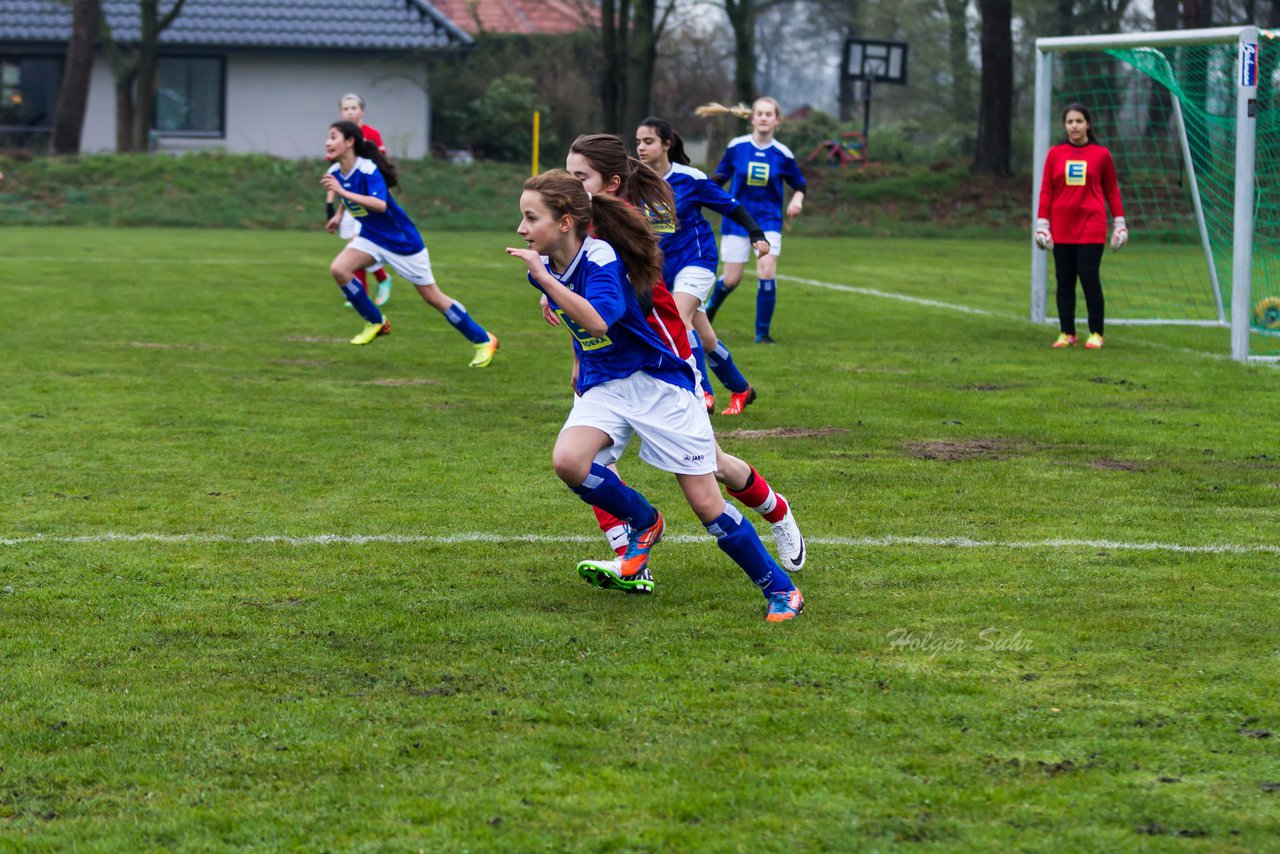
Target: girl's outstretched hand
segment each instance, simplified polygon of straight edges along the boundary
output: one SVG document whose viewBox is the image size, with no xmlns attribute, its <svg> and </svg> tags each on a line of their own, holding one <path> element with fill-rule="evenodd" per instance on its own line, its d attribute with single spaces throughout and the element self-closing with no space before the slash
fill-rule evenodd
<svg viewBox="0 0 1280 854">
<path fill-rule="evenodd" d="M 522 248 L 518 247 L 506 247 L 505 252 L 509 255 L 524 261 L 530 272 L 535 274 L 545 271 L 545 266 L 541 260 L 541 255 L 536 251 L 526 247 Z"/>
</svg>

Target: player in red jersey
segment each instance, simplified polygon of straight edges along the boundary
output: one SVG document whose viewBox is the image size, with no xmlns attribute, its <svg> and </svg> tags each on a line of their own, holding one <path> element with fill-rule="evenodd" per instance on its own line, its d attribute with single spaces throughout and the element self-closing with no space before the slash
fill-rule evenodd
<svg viewBox="0 0 1280 854">
<path fill-rule="evenodd" d="M 572 145 L 566 161 L 567 172 L 582 181 L 589 194 L 603 193 L 617 196 L 642 209 L 674 209 L 674 199 L 669 184 L 648 166 L 629 155 L 621 138 L 607 133 L 578 136 Z M 725 486 L 730 496 L 759 513 L 770 523 L 777 547 L 779 561 L 785 570 L 794 571 L 803 567 L 806 558 L 805 543 L 786 498 L 776 493 L 760 473 L 747 462 L 725 452 L 716 442 L 716 479 Z M 674 298 L 664 282 L 659 281 L 652 287 L 652 303 L 646 316 L 650 326 L 673 351 L 697 370 L 688 341 L 687 328 Z M 599 524 L 614 550 L 622 555 L 628 542 L 625 522 L 593 506 Z M 544 301 L 543 312 L 548 324 L 557 325 L 560 319 L 549 311 Z"/>
<path fill-rule="evenodd" d="M 364 124 L 365 102 L 359 94 L 347 93 L 340 98 L 340 112 L 342 120 L 353 122 L 360 127 L 364 139 L 375 144 L 382 154 L 386 155 L 386 149 L 379 131 L 370 125 Z M 330 233 L 337 232 L 342 239 L 349 241 L 359 235 L 359 223 L 343 208 L 340 217 L 335 220 L 334 195 L 331 191 L 326 198 L 326 210 L 329 221 L 325 227 Z M 392 284 L 391 276 L 380 262 L 367 270 L 358 270 L 355 275 L 356 280 L 368 291 L 367 272 L 373 272 L 378 285 L 378 291 L 374 301 L 379 307 L 389 300 Z"/>
<path fill-rule="evenodd" d="M 1063 348 L 1077 344 L 1075 320 L 1075 284 L 1078 277 L 1086 302 L 1090 335 L 1084 346 L 1088 349 L 1100 349 L 1103 345 L 1105 307 L 1099 271 L 1107 234 L 1107 208 L 1113 218 L 1113 229 L 1110 240 L 1111 249 L 1116 252 L 1127 242 L 1128 235 L 1115 168 L 1110 152 L 1098 142 L 1093 130 L 1091 113 L 1083 104 L 1073 103 L 1064 108 L 1063 118 L 1067 141 L 1051 148 L 1045 160 L 1034 238 L 1038 248 L 1053 251 L 1057 286 L 1056 297 L 1061 333 L 1052 347 Z"/>
</svg>

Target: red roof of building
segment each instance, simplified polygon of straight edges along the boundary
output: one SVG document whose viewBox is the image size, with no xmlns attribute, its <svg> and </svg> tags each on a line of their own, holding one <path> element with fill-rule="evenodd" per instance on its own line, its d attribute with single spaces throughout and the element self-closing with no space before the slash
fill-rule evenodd
<svg viewBox="0 0 1280 854">
<path fill-rule="evenodd" d="M 432 5 L 458 27 L 468 33 L 561 34 L 575 32 L 595 22 L 596 6 L 588 0 L 432 0 Z"/>
</svg>

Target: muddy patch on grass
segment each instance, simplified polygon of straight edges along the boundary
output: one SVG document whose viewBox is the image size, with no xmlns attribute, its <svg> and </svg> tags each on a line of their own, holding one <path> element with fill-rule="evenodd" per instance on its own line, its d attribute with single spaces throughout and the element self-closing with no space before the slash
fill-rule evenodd
<svg viewBox="0 0 1280 854">
<path fill-rule="evenodd" d="M 1140 462 L 1104 458 L 1091 461 L 1089 464 L 1092 468 L 1113 471 L 1141 472 L 1146 470 L 1146 464 Z"/>
<path fill-rule="evenodd" d="M 1005 390 L 1014 387 L 1006 384 L 982 383 L 972 383 L 963 385 L 956 386 L 957 390 L 968 391 L 992 392 Z"/>
<path fill-rule="evenodd" d="M 416 378 L 385 378 L 369 380 L 362 384 L 371 385 L 392 387 L 411 386 L 440 385 L 444 382 L 438 379 Z"/>
<path fill-rule="evenodd" d="M 727 438 L 756 439 L 783 438 L 819 438 L 849 433 L 849 429 L 832 427 L 816 428 L 803 428 L 784 427 L 758 430 L 735 430 L 721 435 Z"/>
<path fill-rule="evenodd" d="M 1005 439 L 974 439 L 959 441 L 930 441 L 906 443 L 903 447 L 909 455 L 917 458 L 950 462 L 974 460 L 1003 460 L 1018 453 L 1027 443 Z"/>
</svg>

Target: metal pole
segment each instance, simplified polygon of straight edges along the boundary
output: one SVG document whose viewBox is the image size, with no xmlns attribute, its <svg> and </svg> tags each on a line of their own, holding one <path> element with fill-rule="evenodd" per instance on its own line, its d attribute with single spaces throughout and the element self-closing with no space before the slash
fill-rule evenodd
<svg viewBox="0 0 1280 854">
<path fill-rule="evenodd" d="M 539 172 L 540 125 L 540 111 L 534 111 L 532 118 L 532 175 L 537 176 Z"/>
<path fill-rule="evenodd" d="M 1234 201 L 1234 224 L 1231 323 L 1231 350 L 1233 359 L 1244 362 L 1248 360 L 1251 311 L 1252 248 L 1256 139 L 1256 123 L 1259 31 L 1255 26 L 1241 29 L 1238 39 L 1236 149 Z"/>
<path fill-rule="evenodd" d="M 864 128 L 863 132 L 864 156 L 865 158 L 865 152 L 869 152 L 869 127 L 871 107 L 872 89 L 872 80 L 868 75 L 864 82 Z"/>
<path fill-rule="evenodd" d="M 1051 55 L 1037 48 L 1036 55 L 1033 161 L 1033 181 L 1031 205 L 1032 240 L 1031 245 L 1031 321 L 1037 323 L 1046 322 L 1046 311 L 1048 276 L 1048 255 L 1034 244 L 1034 225 L 1037 217 L 1044 163 L 1049 149 L 1049 129 L 1051 121 L 1051 110 L 1053 63 Z"/>
<path fill-rule="evenodd" d="M 1172 93 L 1175 118 L 1182 151 L 1189 179 L 1189 189 L 1192 200 L 1201 241 L 1201 245 L 1206 261 L 1214 298 L 1218 322 L 1225 325 L 1227 321 L 1222 296 L 1221 288 L 1212 251 L 1197 180 L 1195 167 L 1189 143 L 1184 116 L 1181 106 L 1181 97 Z"/>
</svg>

